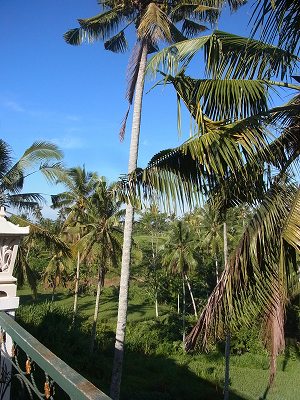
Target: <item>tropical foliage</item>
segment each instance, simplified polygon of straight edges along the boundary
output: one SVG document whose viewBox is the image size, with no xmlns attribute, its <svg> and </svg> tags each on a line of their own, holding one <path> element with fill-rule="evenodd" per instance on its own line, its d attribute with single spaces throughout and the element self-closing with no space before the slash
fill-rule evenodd
<svg viewBox="0 0 300 400">
<path fill-rule="evenodd" d="M 152 58 L 148 68 L 153 71 L 160 65 L 174 72 L 178 68 L 179 62 L 183 63 L 183 70 L 175 76 L 165 75 L 164 81 L 173 84 L 179 99 L 184 102 L 195 121 L 197 133 L 179 148 L 164 151 L 153 157 L 146 169 L 131 175 L 131 187 L 125 181 L 125 189 L 131 193 L 135 181 L 137 192 L 147 197 L 152 195 L 153 191 L 161 193 L 162 203 L 194 206 L 207 197 L 215 197 L 223 209 L 246 202 L 256 210 L 229 262 L 230 267 L 223 274 L 186 343 L 189 350 L 198 343 L 205 347 L 211 338 L 222 338 L 228 326 L 232 331 L 258 317 L 262 319 L 263 339 L 271 355 L 271 368 L 270 383 L 272 383 L 276 367 L 275 357 L 284 347 L 283 325 L 286 306 L 291 296 L 291 282 L 297 275 L 296 253 L 299 249 L 299 219 L 294 217 L 292 230 L 286 228 L 296 207 L 299 189 L 291 182 L 287 174 L 299 157 L 299 143 L 297 132 L 299 125 L 299 95 L 295 96 L 287 105 L 273 109 L 268 108 L 267 94 L 271 86 L 282 83 L 269 80 L 277 77 L 284 78 L 298 59 L 286 51 L 252 39 L 247 39 L 215 31 L 211 36 L 186 41 L 165 49 Z M 212 79 L 197 80 L 189 78 L 184 72 L 189 62 L 200 48 L 204 48 L 207 75 Z M 270 129 L 277 128 L 277 138 L 270 140 Z M 298 90 L 300 86 L 287 84 L 286 86 Z"/>
<path fill-rule="evenodd" d="M 27 176 L 39 172 L 47 179 L 53 182 L 61 174 L 61 165 L 59 161 L 62 159 L 62 152 L 53 144 L 45 142 L 36 142 L 26 150 L 19 160 L 14 162 L 11 155 L 11 150 L 7 143 L 0 139 L 0 204 L 5 207 L 12 207 L 26 211 L 33 211 L 43 199 L 39 193 L 22 193 L 24 182 Z"/>
</svg>

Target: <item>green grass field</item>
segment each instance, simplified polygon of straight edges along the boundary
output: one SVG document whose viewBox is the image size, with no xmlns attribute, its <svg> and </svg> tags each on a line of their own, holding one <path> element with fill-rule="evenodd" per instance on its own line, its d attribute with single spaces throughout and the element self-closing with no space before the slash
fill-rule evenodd
<svg viewBox="0 0 300 400">
<path fill-rule="evenodd" d="M 178 340 L 156 349 L 151 346 L 151 339 L 143 339 L 142 325 L 154 319 L 154 306 L 145 295 L 142 288 L 135 285 L 130 294 L 128 340 L 124 369 L 122 391 L 122 400 L 168 400 L 201 399 L 206 400 L 222 399 L 222 389 L 224 370 L 224 359 L 222 354 L 216 351 L 206 354 L 187 354 L 182 351 L 179 336 Z M 268 358 L 266 354 L 258 354 L 246 353 L 242 355 L 232 355 L 231 360 L 231 391 L 230 400 L 257 400 L 261 399 L 274 400 L 295 400 L 300 399 L 300 359 L 299 348 L 288 348 L 285 354 L 278 358 L 278 368 L 275 383 L 271 390 L 267 392 L 268 374 Z M 109 341 L 95 353 L 91 360 L 86 360 L 82 371 L 82 360 L 78 361 L 75 354 L 70 354 L 66 357 L 64 344 L 56 344 L 63 338 L 51 338 L 50 342 L 45 343 L 63 359 L 93 382 L 104 391 L 108 392 L 113 349 L 113 333 L 115 325 L 117 312 L 117 291 L 111 287 L 104 290 L 101 299 L 99 318 L 99 338 L 105 329 Z M 94 296 L 79 296 L 79 311 L 83 322 L 90 320 L 93 314 Z M 56 294 L 55 304 L 68 308 L 73 306 L 73 295 L 65 291 L 61 291 Z M 22 305 L 34 304 L 29 289 L 23 289 L 18 292 Z M 51 300 L 51 291 L 39 295 L 37 304 Z M 160 310 L 166 314 L 169 310 L 165 307 Z M 86 342 L 88 338 L 86 334 L 81 337 Z M 55 335 L 54 329 L 50 334 Z M 150 341 L 148 346 L 145 340 Z"/>
</svg>

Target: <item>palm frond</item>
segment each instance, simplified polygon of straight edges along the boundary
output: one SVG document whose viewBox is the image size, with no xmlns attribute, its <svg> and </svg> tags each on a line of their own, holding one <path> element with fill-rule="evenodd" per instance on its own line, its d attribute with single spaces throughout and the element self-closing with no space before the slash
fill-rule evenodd
<svg viewBox="0 0 300 400">
<path fill-rule="evenodd" d="M 18 280 L 18 284 L 21 288 L 23 286 L 26 280 L 27 280 L 28 283 L 32 291 L 33 296 L 36 300 L 37 294 L 37 287 L 38 283 L 37 279 L 37 275 L 33 269 L 31 268 L 27 259 L 26 248 L 23 248 L 22 243 L 19 247 L 17 255 L 16 262 L 14 268 L 14 275 L 17 279 Z"/>
<path fill-rule="evenodd" d="M 237 79 L 240 78 L 247 78 L 268 79 L 279 76 L 282 81 L 291 72 L 297 61 L 297 57 L 287 51 L 257 40 L 247 38 L 219 31 L 215 31 L 212 36 L 210 41 L 206 43 L 204 54 L 207 74 L 214 78 L 220 77 Z"/>
<path fill-rule="evenodd" d="M 118 8 L 114 8 L 103 13 L 98 14 L 90 18 L 82 19 L 78 20 L 80 27 L 68 31 L 64 34 L 64 38 L 66 42 L 72 45 L 78 45 L 86 41 L 91 43 L 96 40 L 104 40 L 108 39 L 115 34 L 119 26 L 123 21 L 122 13 L 119 12 Z"/>
<path fill-rule="evenodd" d="M 54 183 L 60 181 L 65 174 L 65 170 L 62 163 L 58 162 L 59 163 L 53 163 L 45 162 L 40 164 L 39 169 L 39 170 L 46 179 L 48 181 L 52 183 Z"/>
<path fill-rule="evenodd" d="M 274 293 L 279 293 L 278 284 L 284 284 L 279 279 L 280 239 L 283 226 L 291 208 L 295 194 L 295 187 L 285 185 L 283 181 L 273 185 L 255 212 L 246 229 L 237 248 L 232 254 L 227 268 L 224 272 L 219 283 L 213 291 L 196 325 L 187 338 L 186 344 L 188 349 L 192 349 L 198 344 L 205 347 L 210 339 L 214 339 L 224 337 L 224 328 L 230 325 L 233 332 L 241 323 L 251 324 L 254 318 L 264 309 L 264 315 L 275 315 L 274 310 L 277 309 Z M 271 249 L 270 252 L 264 252 L 265 248 Z"/>
<path fill-rule="evenodd" d="M 6 174 L 8 170 L 9 170 L 12 163 L 11 154 L 11 150 L 7 144 L 7 143 L 0 139 L 0 179 L 2 180 L 3 178 Z"/>
<path fill-rule="evenodd" d="M 31 238 L 37 238 L 45 243 L 47 247 L 57 252 L 61 252 L 64 257 L 70 257 L 71 254 L 69 246 L 55 234 L 52 233 L 48 230 L 39 225 L 35 224 L 28 220 L 16 215 L 10 215 L 10 221 L 21 226 L 29 226 L 30 230 L 30 234 Z"/>
<path fill-rule="evenodd" d="M 194 118 L 201 117 L 199 113 L 199 107 L 201 107 L 201 112 L 206 114 L 211 120 L 228 120 L 226 121 L 241 119 L 260 113 L 266 112 L 268 108 L 268 91 L 271 87 L 268 82 L 260 80 L 228 79 L 193 79 L 181 73 L 174 77 L 166 76 L 164 81 L 172 83 L 175 89 L 186 105 L 189 111 Z"/>
<path fill-rule="evenodd" d="M 143 41 L 138 41 L 135 45 L 133 50 L 127 67 L 126 78 L 126 79 L 128 83 L 126 93 L 126 98 L 127 98 L 130 105 L 132 104 L 138 73 L 141 59 L 143 50 Z"/>
<path fill-rule="evenodd" d="M 141 19 L 137 32 L 139 38 L 149 38 L 152 42 L 156 43 L 161 40 L 165 40 L 170 43 L 172 41 L 172 37 L 170 29 L 171 22 L 166 14 L 152 1 L 148 6 L 146 10 Z"/>
<path fill-rule="evenodd" d="M 49 162 L 61 159 L 63 155 L 56 145 L 46 142 L 35 142 L 27 149 L 19 160 L 7 170 L 2 178 L 1 186 L 3 191 L 5 189 L 14 193 L 18 193 L 22 189 L 26 172 L 31 168 L 38 166 L 38 168 L 45 172 L 45 176 L 51 177 L 60 167 L 60 163 L 55 163 L 53 166 L 53 170 L 51 170 Z"/>
<path fill-rule="evenodd" d="M 21 211 L 27 211 L 31 212 L 35 210 L 38 205 L 42 203 L 45 203 L 45 198 L 44 200 L 43 196 L 38 193 L 22 193 L 18 194 L 11 194 L 6 196 L 6 201 L 5 205 L 7 206 L 14 207 Z"/>
<path fill-rule="evenodd" d="M 114 36 L 105 42 L 104 45 L 105 49 L 117 53 L 123 53 L 127 51 L 128 49 L 128 45 L 127 41 L 125 37 L 124 31 L 122 30 Z"/>
<path fill-rule="evenodd" d="M 300 23 L 300 6 L 298 1 L 288 0 L 263 0 L 257 2 L 250 21 L 254 22 L 254 26 L 252 30 L 253 35 L 263 27 L 261 31 L 261 40 L 273 43 L 277 42 L 278 46 L 285 48 L 291 52 L 295 52 L 299 55 L 300 47 L 299 45 L 300 41 L 300 33 L 299 29 Z"/>
<path fill-rule="evenodd" d="M 300 252 L 300 188 L 298 188 L 298 191 L 293 205 L 284 227 L 283 232 L 283 238 L 292 246 L 299 252 Z"/>
<path fill-rule="evenodd" d="M 239 36 L 220 31 L 214 31 L 211 35 L 184 41 L 166 48 L 154 56 L 153 56 L 148 65 L 148 70 L 155 74 L 160 67 L 168 74 L 175 75 L 178 71 L 179 65 L 185 68 L 191 60 L 200 50 L 204 49 L 204 56 L 207 76 L 213 79 L 252 79 L 252 78 L 268 80 L 278 76 L 283 80 L 287 75 L 291 73 L 297 61 L 297 57 L 287 51 L 281 49 L 260 41 Z"/>
<path fill-rule="evenodd" d="M 148 63 L 147 68 L 147 72 L 155 76 L 159 69 L 161 69 L 168 74 L 173 75 L 177 75 L 179 67 L 181 63 L 187 64 L 200 49 L 203 49 L 206 42 L 210 40 L 210 36 L 203 36 L 201 37 L 187 40 L 177 43 L 165 48 L 152 57 Z"/>
<path fill-rule="evenodd" d="M 185 19 L 182 26 L 182 33 L 188 38 L 194 37 L 196 35 L 207 30 L 208 29 L 206 26 L 202 25 L 190 20 L 186 19 Z"/>
</svg>

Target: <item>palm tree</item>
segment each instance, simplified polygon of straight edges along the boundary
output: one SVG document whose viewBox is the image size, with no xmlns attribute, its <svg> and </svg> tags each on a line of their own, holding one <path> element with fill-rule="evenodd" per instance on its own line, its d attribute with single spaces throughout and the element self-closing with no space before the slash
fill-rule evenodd
<svg viewBox="0 0 300 400">
<path fill-rule="evenodd" d="M 23 188 L 24 182 L 27 176 L 40 172 L 50 181 L 54 181 L 61 173 L 61 166 L 59 162 L 62 158 L 62 152 L 53 144 L 45 142 L 35 142 L 27 149 L 18 161 L 14 162 L 11 156 L 11 150 L 7 143 L 0 139 L 0 205 L 6 207 L 13 207 L 23 211 L 34 211 L 44 198 L 38 193 L 21 193 Z"/>
<path fill-rule="evenodd" d="M 115 201 L 113 195 L 112 186 L 108 186 L 105 179 L 101 178 L 98 182 L 94 192 L 89 198 L 83 222 L 81 237 L 77 244 L 77 248 L 81 253 L 83 258 L 91 262 L 96 262 L 98 266 L 97 281 L 97 290 L 91 338 L 91 344 L 90 351 L 93 352 L 94 345 L 96 334 L 96 329 L 99 312 L 100 295 L 104 284 L 105 276 L 111 264 L 116 266 L 121 252 L 122 230 L 120 226 L 120 217 L 123 213 L 120 209 L 120 203 Z"/>
<path fill-rule="evenodd" d="M 59 194 L 52 196 L 53 208 L 63 208 L 67 215 L 62 227 L 62 232 L 65 231 L 65 234 L 70 234 L 70 227 L 72 227 L 72 232 L 74 236 L 74 228 L 82 223 L 85 216 L 88 199 L 94 192 L 98 181 L 97 173 L 87 172 L 84 167 L 76 167 L 66 170 L 64 175 L 60 178 L 59 182 L 65 186 L 67 190 Z M 80 264 L 81 259 L 79 250 L 76 255 L 77 260 L 76 263 L 76 271 L 73 312 L 73 324 L 75 321 L 78 305 L 78 290 L 79 286 Z M 75 231 L 75 237 L 73 237 L 73 242 L 80 240 L 80 228 Z"/>
<path fill-rule="evenodd" d="M 201 240 L 202 246 L 210 251 L 212 255 L 215 262 L 215 269 L 216 281 L 218 284 L 219 278 L 219 266 L 218 264 L 220 255 L 220 251 L 223 245 L 222 228 L 223 224 L 221 220 L 220 210 L 219 210 L 211 204 L 206 203 L 199 211 L 200 215 L 200 230 Z"/>
<path fill-rule="evenodd" d="M 195 317 L 197 317 L 197 312 L 195 303 L 188 276 L 189 272 L 196 266 L 197 262 L 194 256 L 195 254 L 196 244 L 194 239 L 192 236 L 190 231 L 183 221 L 180 220 L 175 222 L 169 238 L 164 246 L 162 263 L 172 274 L 181 276 L 182 280 L 183 300 L 183 344 L 185 339 L 185 305 L 186 301 L 185 294 L 185 284 L 187 284 L 193 305 Z"/>
<path fill-rule="evenodd" d="M 11 214 L 10 221 L 21 226 L 29 226 L 30 228 L 29 235 L 23 238 L 18 250 L 17 257 L 14 269 L 18 284 L 21 286 L 27 281 L 32 291 L 35 300 L 37 296 L 37 273 L 32 269 L 30 261 L 30 254 L 32 249 L 37 247 L 42 243 L 52 252 L 60 252 L 66 256 L 70 256 L 70 250 L 66 243 L 59 239 L 57 232 L 52 230 L 54 224 L 52 221 L 52 227 L 44 226 L 41 224 L 32 223 L 29 219 L 21 216 Z"/>
<path fill-rule="evenodd" d="M 221 0 L 205 1 L 198 0 L 183 2 L 179 0 L 168 1 L 132 0 L 119 1 L 113 0 L 99 0 L 104 12 L 88 19 L 78 19 L 80 27 L 68 31 L 64 37 L 67 42 L 74 45 L 81 44 L 84 40 L 93 41 L 99 39 L 105 41 L 104 45 L 106 49 L 116 52 L 124 52 L 129 47 L 124 33 L 125 29 L 131 25 L 135 27 L 137 38 L 137 43 L 132 54 L 128 70 L 129 82 L 126 96 L 130 105 L 134 102 L 128 170 L 129 175 L 137 168 L 138 149 L 141 120 L 142 102 L 147 55 L 152 52 L 157 50 L 159 42 L 164 41 L 172 43 L 194 36 L 207 28 L 197 22 L 204 21 L 212 23 L 218 19 L 219 10 L 226 2 Z M 119 398 L 121 380 L 127 313 L 132 237 L 132 230 L 134 215 L 134 207 L 129 203 L 126 208 L 124 231 L 120 291 L 117 328 L 116 333 L 115 351 L 110 395 L 115 400 Z M 233 10 L 244 4 L 245 0 L 229 0 L 228 3 Z M 124 136 L 126 121 L 129 111 L 128 109 L 120 134 L 120 138 Z M 175 23 L 182 21 L 182 33 L 177 29 Z"/>
<path fill-rule="evenodd" d="M 57 287 L 61 284 L 65 287 L 66 283 L 69 279 L 70 274 L 72 270 L 72 264 L 68 253 L 67 256 L 64 252 L 60 251 L 56 251 L 50 260 L 44 272 L 44 282 L 49 284 L 52 288 L 52 294 L 51 301 L 54 302 L 55 298 L 55 292 Z"/>
<path fill-rule="evenodd" d="M 156 299 L 154 300 L 155 306 L 155 314 L 157 318 L 159 315 L 159 309 L 158 305 L 160 296 L 161 298 L 160 292 L 163 285 L 161 277 L 161 263 L 159 251 L 166 239 L 165 233 L 168 228 L 168 223 L 166 214 L 161 213 L 154 200 L 152 204 L 150 204 L 149 208 L 140 214 L 140 218 L 137 223 L 138 229 L 137 227 L 138 232 L 144 234 L 142 237 L 143 241 L 142 255 L 143 263 L 146 267 L 147 271 L 147 283 L 151 290 L 151 295 Z"/>
<path fill-rule="evenodd" d="M 264 99 L 265 90 L 255 90 L 256 84 L 284 86 L 285 83 L 270 81 L 277 76 L 285 77 L 297 60 L 292 54 L 264 43 L 220 32 L 216 32 L 209 37 L 192 40 L 165 50 L 153 59 L 148 68 L 156 70 L 160 62 L 173 65 L 180 61 L 190 60 L 200 47 L 205 49 L 207 68 L 212 80 L 195 80 L 180 74 L 175 77 L 164 78 L 173 84 L 179 97 L 183 100 L 197 124 L 199 133 L 178 148 L 164 151 L 153 157 L 147 168 L 130 176 L 130 187 L 124 179 L 125 190 L 129 191 L 136 186 L 137 191 L 149 196 L 155 191 L 161 193 L 162 203 L 170 204 L 170 200 L 176 198 L 180 204 L 193 206 L 203 199 L 200 194 L 217 196 L 223 200 L 225 209 L 233 205 L 246 203 L 255 210 L 236 250 L 228 262 L 228 266 L 211 296 L 196 326 L 187 338 L 187 348 L 193 348 L 198 342 L 204 347 L 211 337 L 221 337 L 226 326 L 231 331 L 244 322 L 248 322 L 259 314 L 265 326 L 265 342 L 271 353 L 271 367 L 270 384 L 276 368 L 275 357 L 283 346 L 283 318 L 290 284 L 296 272 L 295 255 L 300 246 L 299 218 L 297 214 L 300 204 L 299 189 L 287 181 L 286 173 L 291 170 L 300 153 L 298 136 L 300 108 L 299 94 L 284 106 L 270 109 Z M 273 141 L 267 140 L 267 129 L 275 125 L 279 136 Z M 287 84 L 286 86 L 300 91 L 300 86 Z M 276 169 L 275 176 L 267 173 L 271 167 Z M 251 80 L 255 75 L 261 82 Z M 232 77 L 236 82 L 229 82 Z"/>
</svg>

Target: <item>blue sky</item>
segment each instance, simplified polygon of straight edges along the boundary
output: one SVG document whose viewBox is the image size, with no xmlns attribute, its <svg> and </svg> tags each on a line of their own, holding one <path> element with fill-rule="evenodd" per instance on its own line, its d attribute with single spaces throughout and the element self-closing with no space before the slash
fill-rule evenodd
<svg viewBox="0 0 300 400">
<path fill-rule="evenodd" d="M 131 119 L 129 118 L 125 141 L 120 144 L 118 136 L 120 125 L 127 108 L 125 97 L 126 81 L 126 67 L 130 53 L 122 54 L 114 54 L 105 50 L 101 42 L 74 47 L 64 43 L 63 34 L 66 30 L 77 26 L 76 19 L 92 16 L 99 12 L 100 8 L 96 0 L 1 0 L 0 11 L 2 17 L 0 26 L 1 48 L 0 121 L 0 137 L 10 145 L 16 158 L 35 141 L 44 140 L 56 143 L 65 152 L 64 162 L 68 167 L 85 165 L 86 169 L 104 175 L 111 181 L 116 179 L 127 171 L 130 128 Z M 144 166 L 151 156 L 164 148 L 174 147 L 189 136 L 189 118 L 184 118 L 183 136 L 179 138 L 177 131 L 177 111 L 175 93 L 169 88 L 158 87 L 144 97 L 139 159 L 138 166 Z M 247 28 L 250 12 L 249 4 L 232 16 L 226 9 L 219 23 L 219 29 L 246 36 L 249 32 Z M 24 188 L 28 191 L 35 191 L 51 194 L 62 189 L 58 187 L 49 186 L 40 178 L 32 178 Z M 147 81 L 146 91 L 155 83 Z M 129 41 L 133 43 L 133 33 L 129 33 Z"/>
</svg>

